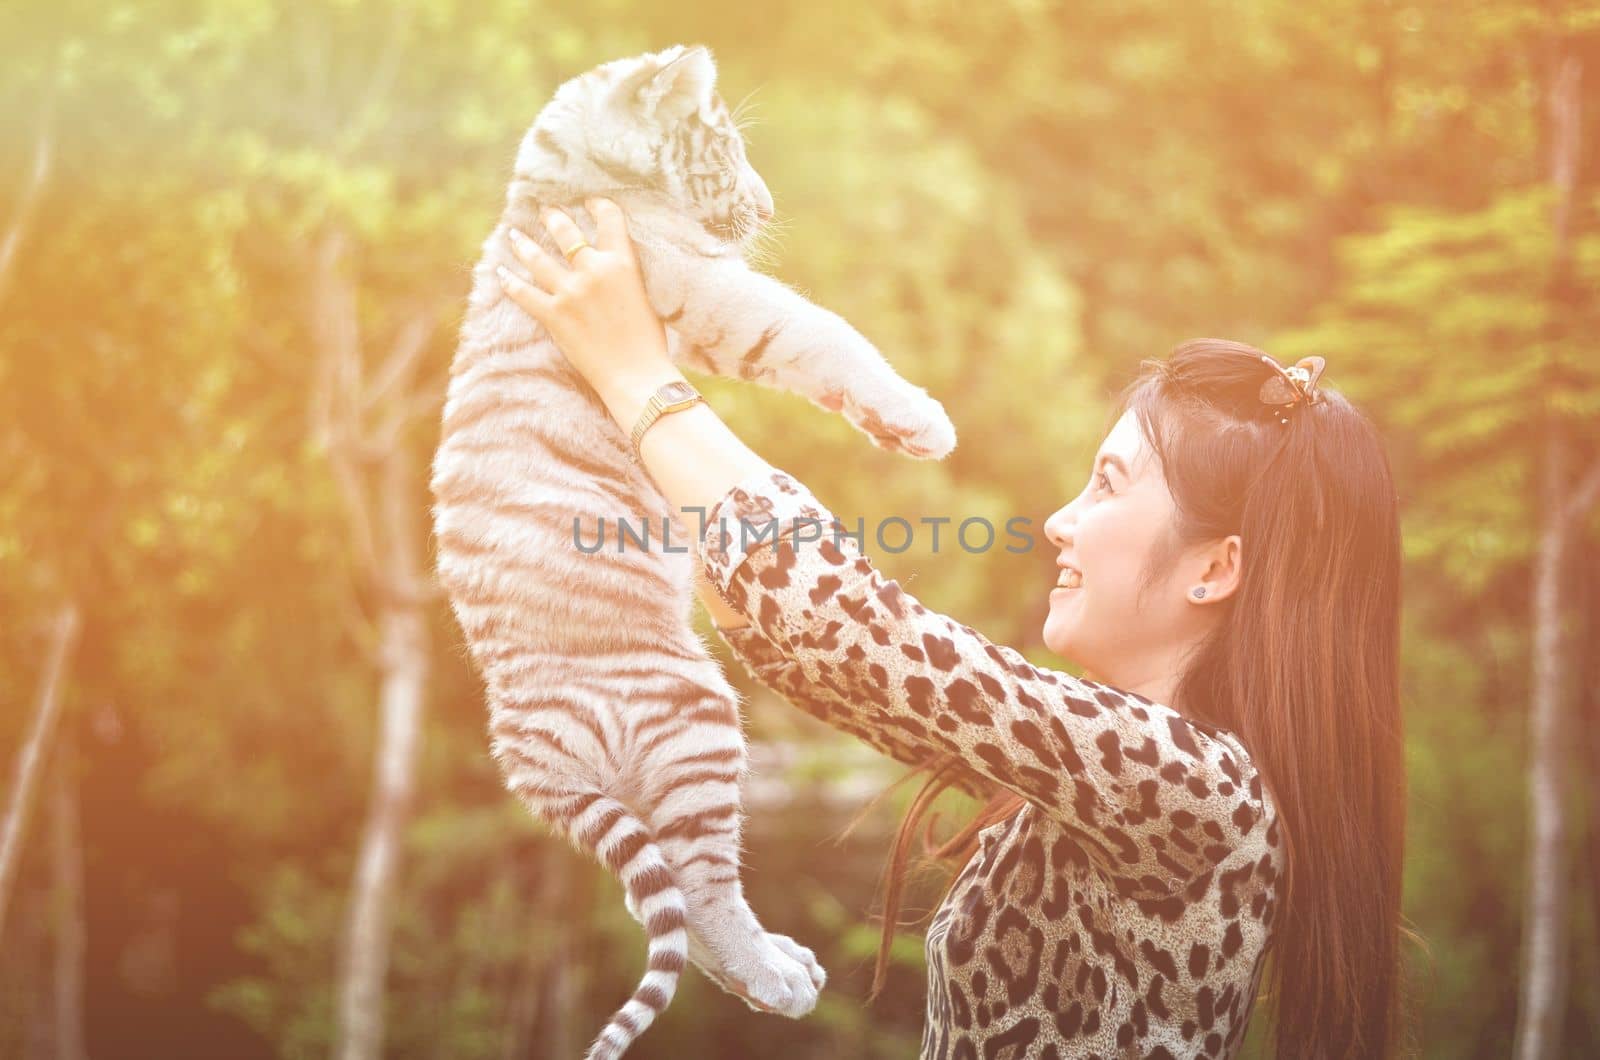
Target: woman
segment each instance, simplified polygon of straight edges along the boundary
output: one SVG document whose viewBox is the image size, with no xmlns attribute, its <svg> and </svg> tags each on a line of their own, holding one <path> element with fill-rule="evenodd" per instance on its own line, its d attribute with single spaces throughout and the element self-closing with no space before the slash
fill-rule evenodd
<svg viewBox="0 0 1600 1060">
<path fill-rule="evenodd" d="M 675 508 L 706 510 L 702 596 L 721 634 L 758 678 L 806 710 L 933 776 L 909 815 L 892 858 L 886 945 L 913 818 L 950 784 L 990 800 L 975 822 L 942 849 L 965 862 L 931 923 L 926 945 L 931 970 L 923 1057 L 1232 1056 L 1242 1043 L 1271 945 L 1277 1056 L 1389 1056 L 1401 1038 L 1399 953 L 1404 784 L 1397 676 L 1399 550 L 1395 495 L 1381 445 L 1367 421 L 1337 393 L 1318 387 L 1319 364 L 1294 373 L 1244 344 L 1199 339 L 1146 366 L 1095 458 L 1087 486 L 1044 524 L 1061 571 L 1044 628 L 1046 646 L 1098 676 L 1094 682 L 1039 668 L 952 619 L 930 611 L 873 567 L 849 536 L 790 533 L 796 519 L 835 520 L 801 483 L 757 457 L 702 402 L 651 420 L 638 445 L 645 467 Z M 551 211 L 542 219 L 568 262 L 528 244 L 518 253 L 533 282 L 504 271 L 507 293 L 543 325 L 628 433 L 659 386 L 684 378 L 668 358 L 663 325 L 650 307 L 620 207 L 596 199 L 597 243 L 590 247 L 570 217 Z M 782 540 L 734 532 L 743 518 L 755 531 L 777 518 Z"/>
</svg>

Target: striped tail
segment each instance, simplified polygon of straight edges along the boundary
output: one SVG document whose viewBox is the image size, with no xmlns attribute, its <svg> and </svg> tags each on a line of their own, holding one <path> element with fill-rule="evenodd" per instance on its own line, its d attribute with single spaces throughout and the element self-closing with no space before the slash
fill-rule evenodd
<svg viewBox="0 0 1600 1060">
<path fill-rule="evenodd" d="M 648 968 L 633 996 L 614 1014 L 586 1053 L 585 1060 L 616 1060 L 671 1002 L 687 960 L 686 906 L 684 898 L 647 825 L 623 804 L 596 791 L 575 797 L 564 809 L 570 836 L 582 848 L 592 853 L 619 878 L 646 929 L 648 941 Z"/>
</svg>

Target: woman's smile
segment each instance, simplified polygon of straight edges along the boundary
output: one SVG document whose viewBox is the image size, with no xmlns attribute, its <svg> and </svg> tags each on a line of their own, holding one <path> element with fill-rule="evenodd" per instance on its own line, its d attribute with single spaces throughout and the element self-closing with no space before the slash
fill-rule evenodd
<svg viewBox="0 0 1600 1060">
<path fill-rule="evenodd" d="M 1049 598 L 1053 605 L 1055 601 L 1063 601 L 1082 588 L 1083 580 L 1082 573 L 1075 568 L 1062 564 L 1056 585 L 1049 593 Z"/>
</svg>

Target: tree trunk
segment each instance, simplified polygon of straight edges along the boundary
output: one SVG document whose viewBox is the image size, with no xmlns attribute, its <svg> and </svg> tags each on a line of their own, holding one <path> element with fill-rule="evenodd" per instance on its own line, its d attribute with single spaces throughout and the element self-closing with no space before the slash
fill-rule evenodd
<svg viewBox="0 0 1600 1060">
<path fill-rule="evenodd" d="M 434 321 L 427 309 L 405 325 L 384 365 L 369 380 L 365 370 L 355 284 L 347 265 L 348 238 L 335 228 L 319 241 L 311 267 L 313 321 L 321 358 L 312 404 L 312 425 L 327 455 L 349 533 L 351 552 L 363 586 L 378 603 L 371 629 L 352 619 L 352 632 L 360 646 L 370 646 L 380 676 L 379 718 L 371 797 L 343 932 L 340 960 L 337 1056 L 342 1060 L 377 1060 L 383 1051 L 384 993 L 393 917 L 392 904 L 405 828 L 410 818 L 419 731 L 429 675 L 428 594 L 418 522 L 423 475 L 403 434 L 420 405 L 410 388 Z"/>
<path fill-rule="evenodd" d="M 545 871 L 550 875 L 556 899 L 548 908 L 557 937 L 546 963 L 545 1027 L 542 1056 L 579 1056 L 598 1026 L 582 1026 L 578 1023 L 584 1012 L 583 1000 L 590 967 L 587 948 L 584 944 L 591 903 L 585 867 L 580 870 L 574 857 L 565 850 L 549 846 L 542 853 Z"/>
<path fill-rule="evenodd" d="M 519 962 L 514 968 L 502 1022 L 500 1055 L 503 1060 L 520 1060 L 533 1054 L 534 1031 L 538 1023 L 543 982 L 539 965 L 530 959 Z"/>
<path fill-rule="evenodd" d="M 54 949 L 54 1036 L 57 1060 L 86 1060 L 84 998 L 86 936 L 84 906 L 84 872 L 77 786 L 75 742 L 68 735 L 59 742 L 55 756 L 51 804 L 52 832 L 51 866 Z"/>
<path fill-rule="evenodd" d="M 1567 785 L 1562 628 L 1566 610 L 1561 576 L 1567 536 L 1563 515 L 1565 448 L 1557 427 L 1552 426 L 1542 469 L 1541 496 L 1544 520 L 1535 561 L 1533 674 L 1529 748 L 1529 835 L 1520 1003 L 1515 1055 L 1518 1060 L 1552 1060 L 1560 1055 L 1560 1033 L 1567 992 L 1568 924 L 1569 895 L 1567 865 L 1568 829 L 1565 799 Z"/>
<path fill-rule="evenodd" d="M 1572 653 L 1578 689 L 1577 716 L 1582 732 L 1573 741 L 1579 752 L 1587 831 L 1583 848 L 1586 852 L 1586 879 L 1577 885 L 1578 894 L 1588 894 L 1591 931 L 1596 933 L 1589 945 L 1578 951 L 1586 956 L 1586 967 L 1578 969 L 1575 981 L 1586 983 L 1586 996 L 1579 1000 L 1580 1008 L 1588 1014 L 1590 1041 L 1600 1041 L 1600 965 L 1595 956 L 1600 953 L 1600 781 L 1600 707 L 1600 658 L 1579 648 Z M 1600 582 L 1586 564 L 1572 563 L 1581 601 L 1576 636 L 1568 640 L 1569 647 L 1591 644 L 1600 638 Z M 1581 536 L 1574 538 L 1573 560 L 1579 559 L 1591 544 Z"/>
<path fill-rule="evenodd" d="M 1529 737 L 1529 826 L 1519 1011 L 1515 1040 L 1515 1060 L 1551 1060 L 1561 1055 L 1561 1037 L 1569 984 L 1568 914 L 1570 906 L 1568 793 L 1569 779 L 1568 655 L 1564 643 L 1570 607 L 1563 565 L 1572 534 L 1586 510 L 1587 478 L 1576 490 L 1568 466 L 1573 454 L 1561 411 L 1551 401 L 1545 408 L 1545 442 L 1539 475 L 1541 529 L 1534 564 L 1533 647 Z M 1550 281 L 1548 338 L 1555 349 L 1569 338 L 1569 308 L 1581 294 L 1573 289 L 1571 263 L 1576 224 L 1582 120 L 1582 63 L 1567 41 L 1557 41 L 1548 99 L 1550 178 L 1556 192 L 1552 223 L 1555 249 Z M 1546 369 L 1544 382 L 1550 392 L 1562 384 L 1558 371 Z"/>
<path fill-rule="evenodd" d="M 34 974 L 20 992 L 26 1019 L 21 1031 L 19 1060 L 56 1060 L 54 1006 L 54 998 L 49 986 L 49 922 L 50 898 L 48 881 L 40 880 L 21 887 L 17 905 L 20 916 L 16 941 L 7 947 L 8 956 L 14 949 L 20 956 L 19 965 Z"/>
<path fill-rule="evenodd" d="M 524 895 L 523 906 L 527 935 L 522 959 L 514 964 L 501 1013 L 500 1060 L 517 1060 L 536 1055 L 563 1055 L 549 1051 L 549 1033 L 542 1030 L 549 1018 L 544 1012 L 551 963 L 560 959 L 558 934 L 551 925 L 571 920 L 562 905 L 564 887 L 558 870 L 548 863 L 545 844 L 541 843 L 532 861 L 532 872 L 510 869 L 509 876 L 517 893 Z"/>
<path fill-rule="evenodd" d="M 38 781 L 49 750 L 60 712 L 62 683 L 69 654 L 78 632 L 79 620 L 76 606 L 70 601 L 60 607 L 51 625 L 50 640 L 39 685 L 32 728 L 19 752 L 6 815 L 0 826 L 0 925 L 4 924 L 11 891 L 16 875 Z"/>
<path fill-rule="evenodd" d="M 386 607 L 380 621 L 381 650 L 385 658 L 381 697 L 381 723 L 372 796 L 347 922 L 340 1004 L 341 1037 L 338 1054 L 341 1060 L 376 1060 L 381 1054 L 384 1025 L 383 997 L 393 916 L 392 903 L 403 833 L 410 816 L 418 734 L 428 672 L 426 619 L 419 604 Z"/>
</svg>

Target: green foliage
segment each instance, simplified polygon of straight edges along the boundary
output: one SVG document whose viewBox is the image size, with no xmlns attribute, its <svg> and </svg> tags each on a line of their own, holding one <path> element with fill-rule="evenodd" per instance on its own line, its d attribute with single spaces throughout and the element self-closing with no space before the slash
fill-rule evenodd
<svg viewBox="0 0 1600 1060">
<path fill-rule="evenodd" d="M 327 1056 L 344 903 L 371 778 L 375 676 L 350 619 L 370 612 L 327 465 L 308 427 L 316 367 L 307 275 L 316 238 L 334 227 L 350 236 L 362 334 L 373 358 L 419 307 L 440 306 L 423 373 L 438 397 L 478 246 L 499 212 L 516 142 L 557 83 L 601 61 L 682 40 L 711 44 L 729 101 L 753 94 L 749 152 L 774 192 L 784 230 L 769 247 L 771 271 L 854 321 L 901 371 L 946 403 L 962 440 L 949 461 L 920 465 L 877 452 L 847 424 L 796 398 L 716 380 L 704 386 L 718 412 L 759 451 L 808 483 L 842 517 L 1030 518 L 1033 550 L 964 552 L 949 527 L 903 554 L 867 550 L 922 601 L 1053 667 L 1039 634 L 1054 569 L 1041 523 L 1078 490 L 1118 388 L 1141 359 L 1203 334 L 1329 358 L 1327 381 L 1362 403 L 1388 438 L 1404 505 L 1407 603 L 1404 672 L 1411 787 L 1406 906 L 1433 952 L 1421 999 L 1427 1056 L 1503 1056 L 1515 1012 L 1522 864 L 1528 565 L 1535 538 L 1536 422 L 1560 422 L 1586 461 L 1600 454 L 1600 371 L 1592 354 L 1600 263 L 1593 191 L 1578 204 L 1573 297 L 1553 316 L 1541 42 L 1557 18 L 1530 4 L 1058 3 L 796 5 L 320 0 L 59 1 L 1 9 L 0 226 L 19 215 L 40 129 L 51 135 L 52 165 L 0 301 L 0 593 L 12 635 L 0 640 L 0 699 L 27 703 L 39 651 L 30 623 L 66 593 L 88 616 L 68 702 L 83 751 L 91 945 L 113 966 L 143 931 L 132 912 L 153 895 L 181 894 L 185 956 L 175 986 L 98 979 L 89 1012 L 99 1035 L 154 1003 L 178 1013 L 144 1045 L 155 1056 L 206 1043 L 216 1055 Z M 416 808 L 407 839 L 388 987 L 389 1055 L 486 1058 L 580 1047 L 637 979 L 645 950 L 613 881 L 540 830 L 503 790 L 486 748 L 480 689 L 441 605 Z M 812 1019 L 778 1025 L 691 975 L 637 1056 L 900 1057 L 920 1040 L 924 970 L 919 929 L 901 931 L 888 990 L 868 1008 L 878 877 L 893 825 L 915 789 L 899 787 L 841 841 L 837 833 L 899 773 L 745 682 L 753 738 L 788 751 L 772 769 L 794 801 L 750 820 L 748 891 L 769 925 L 816 946 L 832 978 Z M 1568 1051 L 1593 1051 L 1600 996 L 1573 992 Z M 1559 25 L 1592 33 L 1600 7 L 1566 4 Z M 16 746 L 26 711 L 0 711 L 0 750 Z M 942 882 L 932 874 L 914 884 L 907 911 L 925 911 Z M 0 1042 L 20 1041 L 23 1013 L 4 1007 Z M 1578 570 L 1587 626 L 1600 602 L 1592 577 Z M 1593 951 L 1593 914 L 1574 925 L 1575 950 Z M 6 951 L 0 983 L 33 974 Z M 421 430 L 401 440 L 425 459 L 434 438 Z M 1259 1017 L 1245 1054 L 1264 1055 Z M 946 822 L 973 811 L 952 797 Z"/>
</svg>

